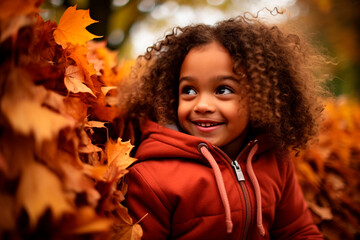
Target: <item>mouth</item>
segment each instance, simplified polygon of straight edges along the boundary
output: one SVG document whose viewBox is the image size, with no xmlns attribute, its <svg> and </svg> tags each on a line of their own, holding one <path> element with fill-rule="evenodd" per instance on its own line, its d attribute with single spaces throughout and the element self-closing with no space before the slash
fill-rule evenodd
<svg viewBox="0 0 360 240">
<path fill-rule="evenodd" d="M 208 128 L 224 124 L 225 123 L 217 122 L 199 122 L 193 121 L 194 124 L 201 127 L 206 128 Z"/>
</svg>

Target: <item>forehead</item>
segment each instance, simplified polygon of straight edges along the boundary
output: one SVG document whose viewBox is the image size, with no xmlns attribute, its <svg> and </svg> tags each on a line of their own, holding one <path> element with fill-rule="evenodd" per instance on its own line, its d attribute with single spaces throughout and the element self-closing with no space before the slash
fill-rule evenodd
<svg viewBox="0 0 360 240">
<path fill-rule="evenodd" d="M 216 72 L 221 73 L 233 73 L 233 68 L 234 62 L 227 49 L 217 42 L 213 42 L 199 47 L 192 48 L 186 56 L 181 66 L 180 75 L 188 74 L 195 75 L 207 74 Z"/>
</svg>

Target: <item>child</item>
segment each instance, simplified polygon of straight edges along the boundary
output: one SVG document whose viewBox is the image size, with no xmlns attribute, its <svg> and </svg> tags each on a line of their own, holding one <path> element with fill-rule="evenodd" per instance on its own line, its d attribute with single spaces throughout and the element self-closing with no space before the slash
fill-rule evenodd
<svg viewBox="0 0 360 240">
<path fill-rule="evenodd" d="M 138 66 L 133 72 L 131 86 L 123 86 L 120 102 L 132 119 L 137 119 L 141 133 L 140 141 L 136 142 L 136 157 L 139 161 L 131 167 L 127 175 L 128 191 L 126 197 L 126 205 L 135 222 L 148 214 L 140 223 L 144 232 L 142 239 L 324 239 L 313 222 L 295 175 L 293 164 L 289 158 L 288 149 L 302 150 L 317 131 L 317 122 L 323 107 L 318 97 L 322 90 L 316 82 L 312 68 L 321 59 L 320 55 L 314 55 L 310 47 L 303 43 L 297 35 L 287 35 L 274 26 L 268 26 L 255 19 L 238 17 L 220 22 L 213 26 L 198 24 L 176 29 L 148 50 L 146 54 L 138 58 Z"/>
</svg>

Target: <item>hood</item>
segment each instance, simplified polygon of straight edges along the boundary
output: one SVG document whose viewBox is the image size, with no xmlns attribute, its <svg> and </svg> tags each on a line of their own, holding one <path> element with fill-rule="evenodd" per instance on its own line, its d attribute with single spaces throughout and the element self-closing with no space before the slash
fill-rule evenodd
<svg viewBox="0 0 360 240">
<path fill-rule="evenodd" d="M 141 142 L 136 152 L 135 157 L 142 161 L 149 159 L 176 158 L 180 158 L 193 159 L 202 163 L 207 164 L 207 161 L 203 157 L 201 153 L 197 149 L 199 144 L 204 142 L 209 145 L 211 145 L 202 139 L 158 124 L 150 120 L 146 120 L 141 127 L 142 136 L 141 134 Z"/>
<path fill-rule="evenodd" d="M 211 151 L 218 147 L 212 145 L 204 139 L 181 132 L 158 124 L 150 120 L 145 120 L 141 127 L 141 142 L 136 152 L 135 157 L 142 161 L 149 159 L 162 159 L 177 158 L 192 159 L 195 161 L 208 165 L 208 161 L 204 157 L 198 150 L 199 144 L 204 143 L 208 146 Z M 245 160 L 247 155 L 256 140 L 258 147 L 256 154 L 259 154 L 268 150 L 274 146 L 270 138 L 265 135 L 256 136 L 256 139 L 246 139 L 248 143 L 237 159 L 241 161 Z"/>
</svg>

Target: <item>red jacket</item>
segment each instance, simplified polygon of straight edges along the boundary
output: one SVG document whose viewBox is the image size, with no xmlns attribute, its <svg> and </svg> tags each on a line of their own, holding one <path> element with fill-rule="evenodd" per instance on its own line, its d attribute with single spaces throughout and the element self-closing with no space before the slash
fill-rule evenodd
<svg viewBox="0 0 360 240">
<path fill-rule="evenodd" d="M 148 120 L 142 127 L 142 141 L 134 156 L 140 161 L 132 166 L 126 178 L 128 185 L 128 191 L 126 197 L 126 204 L 135 222 L 148 214 L 140 223 L 144 232 L 143 239 L 159 240 L 164 239 L 264 239 L 324 239 L 313 222 L 295 175 L 293 163 L 286 157 L 278 158 L 271 149 L 269 144 L 264 137 L 250 142 L 241 153 L 236 161 L 230 160 L 224 152 L 199 138 L 161 126 Z"/>
</svg>

